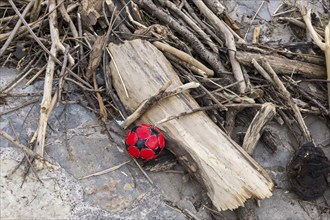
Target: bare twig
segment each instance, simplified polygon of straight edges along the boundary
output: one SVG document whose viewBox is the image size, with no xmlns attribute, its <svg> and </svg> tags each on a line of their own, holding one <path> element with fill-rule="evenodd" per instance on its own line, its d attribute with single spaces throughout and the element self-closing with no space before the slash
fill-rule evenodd
<svg viewBox="0 0 330 220">
<path fill-rule="evenodd" d="M 168 121 L 175 119 L 198 112 L 202 111 L 206 111 L 214 109 L 222 109 L 223 107 L 223 105 L 211 105 L 213 106 L 208 106 L 192 109 L 189 110 L 185 112 L 183 112 L 179 114 L 170 116 L 163 119 L 155 123 L 155 126 L 157 126 Z"/>
<path fill-rule="evenodd" d="M 0 130 L 0 136 L 1 136 L 6 139 L 12 143 L 17 147 L 19 148 L 27 155 L 42 162 L 48 167 L 55 169 L 55 170 L 59 168 L 59 167 L 53 164 L 46 160 L 40 155 L 36 153 L 24 145 L 22 144 L 14 138 L 4 131 L 2 130 Z"/>
<path fill-rule="evenodd" d="M 51 49 L 50 51 L 52 55 L 49 59 L 47 66 L 45 75 L 44 90 L 44 95 L 41 104 L 40 116 L 38 130 L 38 135 L 36 144 L 35 151 L 42 156 L 44 155 L 44 151 L 46 134 L 47 125 L 50 109 L 52 98 L 52 93 L 53 79 L 55 68 L 55 62 L 53 57 L 56 57 L 57 51 L 58 42 L 60 41 L 57 26 L 57 14 L 55 9 L 49 16 L 49 23 L 52 41 Z M 49 0 L 49 11 L 56 7 L 55 0 Z M 37 164 L 38 169 L 42 166 L 38 166 L 43 164 Z"/>
<path fill-rule="evenodd" d="M 154 185 L 153 181 L 151 179 L 141 166 L 134 157 L 133 160 L 140 170 L 144 175 L 150 183 L 152 185 Z"/>
<path fill-rule="evenodd" d="M 236 47 L 233 35 L 232 34 L 222 20 L 219 19 L 203 2 L 204 1 L 196 0 L 192 0 L 197 7 L 199 8 L 202 13 L 209 21 L 218 32 L 223 34 L 226 41 L 226 45 L 228 49 L 228 52 L 233 71 L 236 80 L 241 82 L 238 87 L 239 87 L 239 92 L 241 93 L 245 93 L 247 89 L 246 85 L 240 65 L 236 59 L 235 55 L 236 51 Z"/>
<path fill-rule="evenodd" d="M 44 72 L 47 66 L 48 65 L 45 65 L 35 74 L 34 75 L 29 81 L 25 83 L 25 87 L 28 86 L 36 79 Z"/>
<path fill-rule="evenodd" d="M 252 18 L 250 22 L 249 26 L 244 37 L 244 40 L 246 40 L 246 38 L 251 27 L 253 22 L 254 22 L 254 21 L 260 10 L 265 2 L 264 0 L 263 0 L 260 5 L 256 12 Z"/>
<path fill-rule="evenodd" d="M 30 100 L 26 102 L 21 105 L 10 109 L 6 111 L 2 111 L 0 112 L 0 116 L 4 115 L 17 110 L 27 106 L 31 104 L 33 104 L 37 102 L 39 100 L 37 99 L 33 100 Z"/>
<path fill-rule="evenodd" d="M 222 47 L 224 44 L 222 40 L 208 27 L 196 14 L 193 9 L 187 2 L 188 1 L 181 1 L 185 4 L 184 5 L 188 12 L 186 12 L 187 16 L 191 16 L 207 34 L 211 35 L 216 42 Z"/>
<path fill-rule="evenodd" d="M 9 92 L 14 88 L 26 78 L 33 70 L 34 69 L 31 69 L 29 70 L 22 76 L 17 80 L 8 88 L 4 89 L 6 90 L 1 91 L 1 93 L 7 93 Z"/>
<path fill-rule="evenodd" d="M 312 138 L 310 133 L 305 123 L 298 107 L 294 101 L 293 100 L 291 95 L 285 87 L 275 72 L 267 61 L 264 61 L 263 65 L 272 80 L 271 83 L 276 86 L 276 87 L 286 99 L 286 100 L 292 109 L 294 116 L 297 121 L 305 139 L 309 142 L 312 142 Z"/>
<path fill-rule="evenodd" d="M 131 160 L 127 160 L 129 161 L 126 161 L 120 164 L 109 168 L 95 173 L 81 177 L 80 176 L 79 180 L 85 179 L 91 177 L 102 175 L 116 170 L 130 162 L 131 162 Z"/>
<path fill-rule="evenodd" d="M 156 101 L 160 99 L 156 98 L 157 97 L 161 97 L 164 93 L 167 88 L 171 85 L 171 81 L 168 81 L 161 87 L 155 95 L 146 100 L 142 102 L 139 106 L 134 112 L 134 113 L 127 117 L 125 121 L 121 126 L 125 129 L 135 121 L 139 118 L 140 118 L 142 114 L 146 112 L 148 107 L 154 103 Z"/>
<path fill-rule="evenodd" d="M 3 45 L 0 50 L 0 57 L 2 56 L 12 41 L 14 37 L 15 37 L 18 30 L 22 23 L 22 20 L 18 20 L 18 21 L 13 29 L 10 34 L 6 41 Z M 34 0 L 32 0 L 25 8 L 22 14 L 22 17 L 25 17 L 33 5 L 34 4 Z"/>
<path fill-rule="evenodd" d="M 62 88 L 64 85 L 64 80 L 66 73 L 66 69 L 68 56 L 67 56 L 68 54 L 69 46 L 66 46 L 66 49 L 64 53 L 63 64 L 62 69 L 61 67 L 60 79 L 58 85 L 58 101 L 61 101 Z"/>
<path fill-rule="evenodd" d="M 44 94 L 42 93 L 4 93 L 0 92 L 0 97 L 32 97 L 41 96 Z"/>
<path fill-rule="evenodd" d="M 202 59 L 209 63 L 211 65 L 215 72 L 220 73 L 225 70 L 225 69 L 219 58 L 214 53 L 209 51 L 200 41 L 197 37 L 184 26 L 180 24 L 170 16 L 154 4 L 153 1 L 149 0 L 135 0 L 133 1 L 147 10 L 153 12 L 155 16 L 162 21 L 166 23 L 173 29 L 176 31 L 190 43 L 192 48 L 200 55 Z"/>
<path fill-rule="evenodd" d="M 191 82 L 178 87 L 170 91 L 164 91 L 170 86 L 171 82 L 169 81 L 163 85 L 155 95 L 142 102 L 134 113 L 129 116 L 121 126 L 124 128 L 126 128 L 140 117 L 141 117 L 141 115 L 147 111 L 147 109 L 158 101 L 171 96 L 176 95 L 185 91 L 189 89 L 196 88 L 200 85 L 199 84 L 194 82 Z"/>
<path fill-rule="evenodd" d="M 218 47 L 216 46 L 208 35 L 191 19 L 178 8 L 175 4 L 170 1 L 163 0 L 159 0 L 162 5 L 164 5 L 169 8 L 177 14 L 198 34 L 203 38 L 205 42 L 213 51 L 214 52 L 218 54 L 219 52 Z"/>
<path fill-rule="evenodd" d="M 67 11 L 67 9 L 66 9 L 63 1 L 59 0 L 57 0 L 57 2 L 59 6 L 59 10 L 61 14 L 62 15 L 64 20 L 68 23 L 69 23 L 69 24 L 71 31 L 73 37 L 75 38 L 79 38 L 79 35 L 76 27 L 70 16 Z M 78 45 L 78 42 L 77 43 Z"/>
<path fill-rule="evenodd" d="M 153 45 L 157 47 L 158 49 L 162 51 L 167 52 L 175 56 L 192 65 L 203 71 L 206 74 L 201 76 L 212 76 L 214 75 L 214 71 L 208 68 L 197 60 L 188 54 L 166 44 L 156 41 L 157 42 L 153 42 Z"/>
<path fill-rule="evenodd" d="M 137 26 L 139 28 L 144 28 L 142 29 L 146 28 L 146 26 L 134 20 L 131 14 L 127 5 L 130 1 L 127 3 L 123 0 L 121 0 L 121 2 L 123 5 L 126 13 L 127 13 L 129 21 L 133 24 Z"/>
<path fill-rule="evenodd" d="M 207 77 L 207 74 L 206 76 L 205 72 L 198 68 L 190 64 L 175 56 L 169 53 L 165 52 L 164 51 L 164 55 L 171 61 L 171 63 L 179 64 L 184 67 L 190 70 L 194 73 L 203 77 Z"/>
<path fill-rule="evenodd" d="M 306 24 L 303 22 L 292 17 L 278 17 L 279 21 L 283 21 L 288 22 L 298 27 L 302 28 L 306 28 Z M 319 35 L 324 36 L 324 30 L 318 29 L 320 28 L 315 28 L 315 30 Z M 295 8 L 294 10 L 296 10 Z"/>
<path fill-rule="evenodd" d="M 34 5 L 33 9 L 31 13 L 31 20 L 36 20 L 38 17 L 39 16 L 42 4 L 41 4 L 43 0 L 36 0 L 34 3 Z"/>
</svg>

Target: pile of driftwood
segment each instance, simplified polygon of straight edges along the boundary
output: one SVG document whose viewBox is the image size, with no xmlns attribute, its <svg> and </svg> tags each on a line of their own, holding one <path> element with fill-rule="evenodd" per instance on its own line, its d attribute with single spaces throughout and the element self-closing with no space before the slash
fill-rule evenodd
<svg viewBox="0 0 330 220">
<path fill-rule="evenodd" d="M 15 94 L 10 91 L 24 79 L 28 79 L 27 85 L 33 84 L 37 80 L 44 79 L 44 91 L 42 96 L 39 125 L 28 147 L 21 144 L 7 133 L 0 131 L 0 135 L 14 143 L 35 160 L 38 168 L 48 163 L 43 159 L 48 118 L 57 104 L 72 103 L 67 98 L 69 93 L 79 92 L 84 94 L 88 104 L 80 103 L 100 116 L 102 122 L 115 119 L 124 121 L 123 129 L 138 120 L 158 125 L 178 147 L 170 149 L 187 168 L 205 187 L 217 210 L 233 209 L 241 205 L 249 198 L 265 198 L 271 196 L 273 182 L 266 172 L 249 156 L 261 137 L 273 153 L 280 142 L 265 125 L 272 120 L 290 127 L 297 123 L 302 135 L 292 131 L 299 143 L 314 142 L 301 114 L 312 114 L 324 118 L 329 124 L 330 70 L 330 23 L 326 20 L 320 22 L 323 26 L 313 27 L 310 10 L 303 5 L 283 5 L 274 13 L 284 16 L 275 21 L 289 23 L 306 31 L 306 36 L 310 36 L 314 41 L 285 44 L 264 44 L 257 42 L 261 31 L 255 27 L 252 40 L 248 40 L 242 35 L 252 27 L 242 27 L 228 16 L 226 9 L 219 0 L 132 0 L 104 0 L 100 1 L 82 0 L 29 0 L 0 2 L 0 65 L 15 67 L 20 70 L 19 77 L 0 90 L 0 99 L 15 96 L 32 96 L 37 94 Z M 246 109 L 251 121 L 240 146 L 231 139 L 237 115 Z M 325 158 L 321 164 L 325 168 L 328 163 Z M 73 92 L 67 88 L 77 88 Z"/>
</svg>

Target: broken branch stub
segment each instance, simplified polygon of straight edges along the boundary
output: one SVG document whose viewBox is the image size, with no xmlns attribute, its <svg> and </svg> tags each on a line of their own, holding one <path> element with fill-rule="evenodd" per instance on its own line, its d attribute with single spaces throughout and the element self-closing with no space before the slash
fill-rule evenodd
<svg viewBox="0 0 330 220">
<path fill-rule="evenodd" d="M 234 209 L 243 205 L 246 200 L 250 198 L 254 198 L 263 199 L 271 196 L 274 183 L 264 169 L 239 146 L 229 137 L 203 112 L 198 112 L 193 114 L 178 118 L 162 123 L 159 127 L 167 137 L 175 142 L 175 147 L 169 148 L 188 169 L 204 186 L 215 207 L 220 210 Z M 182 85 L 179 78 L 169 62 L 160 51 L 149 42 L 140 40 L 128 41 L 120 45 L 109 44 L 109 49 L 113 55 L 113 59 L 110 64 L 113 79 L 113 83 L 119 97 L 128 110 L 134 111 L 140 104 L 158 91 L 169 79 L 172 83 L 169 89 L 172 89 Z M 187 93 L 181 93 L 179 94 L 162 100 L 157 103 L 140 118 L 141 122 L 153 124 L 169 116 L 194 109 L 199 107 L 196 101 Z M 122 85 L 122 80 L 125 84 L 130 98 L 126 96 Z M 119 71 L 122 79 L 119 78 L 119 74 L 114 74 Z M 114 63 L 115 61 L 117 68 L 115 68 Z"/>
<path fill-rule="evenodd" d="M 272 120 L 276 113 L 275 105 L 272 103 L 264 103 L 253 119 L 245 135 L 242 147 L 244 149 L 245 149 L 251 156 L 253 152 L 255 147 L 259 140 L 261 135 L 262 135 L 262 130 L 265 124 Z"/>
</svg>

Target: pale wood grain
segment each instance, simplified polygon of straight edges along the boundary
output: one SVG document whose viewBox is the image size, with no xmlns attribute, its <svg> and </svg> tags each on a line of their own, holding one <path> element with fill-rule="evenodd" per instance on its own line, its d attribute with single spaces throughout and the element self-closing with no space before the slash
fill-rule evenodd
<svg viewBox="0 0 330 220">
<path fill-rule="evenodd" d="M 182 163 L 186 165 L 189 169 L 206 188 L 209 196 L 215 206 L 219 210 L 234 209 L 242 205 L 247 199 L 252 198 L 264 199 L 271 196 L 274 184 L 270 177 L 257 162 L 250 157 L 245 151 L 232 140 L 215 124 L 211 120 L 204 112 L 198 112 L 193 114 L 171 120 L 160 125 L 159 128 L 162 129 L 167 137 L 175 141 L 176 145 L 172 146 L 170 150 L 174 152 Z M 147 41 L 135 40 L 119 45 L 110 44 L 109 47 L 114 59 L 111 63 L 111 72 L 113 79 L 114 86 L 122 102 L 129 110 L 134 111 L 139 105 L 143 101 L 156 93 L 163 84 L 169 80 L 173 81 L 169 89 L 183 85 L 169 62 L 160 51 Z M 141 118 L 142 122 L 152 124 L 169 116 L 200 107 L 197 103 L 188 93 L 183 93 L 161 101 L 148 111 Z M 125 94 L 124 89 L 117 71 L 118 70 L 127 88 L 129 95 L 129 99 Z M 113 67 L 116 62 L 117 69 Z"/>
</svg>

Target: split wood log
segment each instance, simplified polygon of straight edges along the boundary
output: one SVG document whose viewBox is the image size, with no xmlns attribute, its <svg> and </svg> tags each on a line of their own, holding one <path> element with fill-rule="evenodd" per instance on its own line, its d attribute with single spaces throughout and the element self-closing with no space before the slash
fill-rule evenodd
<svg viewBox="0 0 330 220">
<path fill-rule="evenodd" d="M 253 59 L 259 62 L 266 59 L 277 73 L 282 74 L 290 74 L 295 73 L 300 74 L 307 78 L 313 78 L 322 79 L 326 78 L 326 69 L 324 66 L 300 61 L 296 60 L 292 60 L 284 58 L 278 56 L 261 54 L 254 53 L 248 52 L 236 51 L 236 58 L 240 63 L 248 66 L 252 66 L 252 61 Z"/>
<path fill-rule="evenodd" d="M 203 112 L 196 113 L 162 123 L 159 127 L 163 131 L 168 140 L 172 140 L 175 144 L 170 149 L 187 168 L 205 187 L 215 207 L 220 210 L 234 209 L 243 205 L 248 198 L 256 198 L 261 199 L 270 197 L 274 184 L 272 180 L 262 167 L 228 136 Z M 113 57 L 110 66 L 113 79 L 113 84 L 122 102 L 130 111 L 134 111 L 140 104 L 158 91 L 169 79 L 172 83 L 169 90 L 183 85 L 170 63 L 161 52 L 149 42 L 140 40 L 128 41 L 121 45 L 110 44 L 109 49 Z M 196 101 L 187 93 L 181 93 L 158 102 L 141 117 L 141 122 L 153 124 L 169 116 L 191 110 L 199 107 Z M 125 84 L 129 97 L 126 96 L 122 82 Z"/>
</svg>

